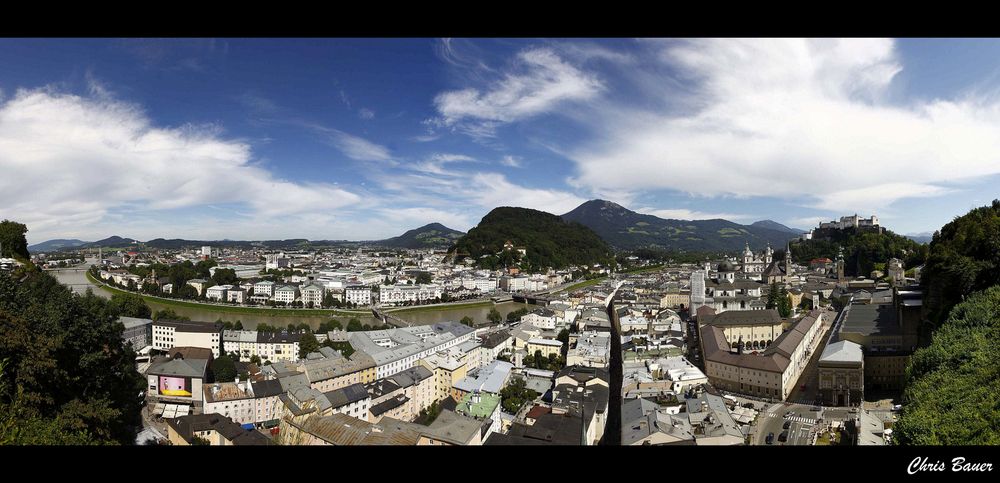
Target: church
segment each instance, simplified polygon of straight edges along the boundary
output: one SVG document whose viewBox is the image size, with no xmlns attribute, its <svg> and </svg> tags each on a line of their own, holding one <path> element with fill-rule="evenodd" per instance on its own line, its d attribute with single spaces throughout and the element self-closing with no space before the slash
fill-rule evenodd
<svg viewBox="0 0 1000 483">
<path fill-rule="evenodd" d="M 773 250 L 769 243 L 763 251 L 758 254 L 754 254 L 751 250 L 747 241 L 742 257 L 741 272 L 748 274 L 758 274 L 764 272 L 767 267 L 771 265 L 773 256 Z"/>
</svg>

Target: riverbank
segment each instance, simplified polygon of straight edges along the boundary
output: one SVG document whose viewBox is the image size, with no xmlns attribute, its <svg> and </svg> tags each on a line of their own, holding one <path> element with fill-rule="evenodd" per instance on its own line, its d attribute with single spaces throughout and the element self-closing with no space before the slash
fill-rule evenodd
<svg viewBox="0 0 1000 483">
<path fill-rule="evenodd" d="M 285 317 L 346 317 L 371 316 L 371 309 L 352 310 L 289 308 L 274 308 L 246 307 L 196 302 L 166 298 L 131 292 L 107 285 L 86 272 L 87 279 L 101 288 L 111 293 L 133 294 L 138 295 L 148 302 L 153 302 L 163 305 L 237 314 L 259 315 Z M 389 308 L 382 310 L 387 313 L 400 314 L 419 312 L 460 310 L 494 306 L 493 301 L 476 301 L 467 303 L 459 303 L 435 304 L 411 307 Z"/>
<path fill-rule="evenodd" d="M 254 315 L 259 315 L 283 317 L 344 317 L 371 316 L 371 310 L 304 309 L 292 308 L 271 308 L 245 307 L 195 302 L 159 297 L 131 292 L 110 286 L 94 278 L 91 274 L 86 272 L 87 279 L 101 288 L 111 293 L 131 294 L 138 295 L 148 302 L 153 302 L 162 305 L 198 309 L 207 311 Z"/>
<path fill-rule="evenodd" d="M 484 307 L 491 307 L 495 304 L 491 301 L 476 301 L 467 303 L 459 303 L 437 304 L 411 307 L 391 308 L 382 309 L 382 312 L 396 314 L 430 311 L 440 311 L 457 310 Z"/>
</svg>

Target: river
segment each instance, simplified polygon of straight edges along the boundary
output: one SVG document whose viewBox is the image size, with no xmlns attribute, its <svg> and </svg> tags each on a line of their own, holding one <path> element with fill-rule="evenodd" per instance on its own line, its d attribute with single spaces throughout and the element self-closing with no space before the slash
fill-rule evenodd
<svg viewBox="0 0 1000 483">
<path fill-rule="evenodd" d="M 261 323 L 282 327 L 286 326 L 290 323 L 297 325 L 304 322 L 314 329 L 318 328 L 319 324 L 332 318 L 338 318 L 344 326 L 351 316 L 328 317 L 330 316 L 272 315 L 237 313 L 214 310 L 209 306 L 195 308 L 163 304 L 153 301 L 146 301 L 153 312 L 169 308 L 179 315 L 187 317 L 194 321 L 214 322 L 219 319 L 232 322 L 240 321 L 245 328 L 252 329 Z M 414 325 L 427 325 L 447 321 L 458 321 L 467 315 L 479 324 L 484 322 L 491 308 L 495 307 L 505 318 L 508 313 L 524 307 L 532 309 L 533 305 L 511 302 L 505 302 L 497 304 L 469 308 L 457 307 L 450 307 L 434 310 L 394 313 L 394 315 Z M 86 272 L 69 269 L 48 271 L 62 283 L 69 286 L 75 291 L 82 294 L 90 287 L 95 294 L 110 299 L 110 293 L 86 279 Z M 363 324 L 375 325 L 380 322 L 370 315 L 356 316 Z M 89 267 L 92 261 L 82 267 Z"/>
</svg>

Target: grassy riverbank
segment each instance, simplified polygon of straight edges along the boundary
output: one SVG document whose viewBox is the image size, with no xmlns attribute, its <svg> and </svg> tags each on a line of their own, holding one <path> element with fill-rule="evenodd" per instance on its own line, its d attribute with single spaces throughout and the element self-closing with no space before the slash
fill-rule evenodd
<svg viewBox="0 0 1000 483">
<path fill-rule="evenodd" d="M 153 296 L 142 294 L 137 294 L 147 301 L 169 306 L 183 307 L 217 312 L 284 317 L 293 317 L 300 316 L 315 317 L 332 316 L 343 317 L 370 316 L 371 310 L 360 310 L 346 311 L 330 309 L 303 309 L 291 308 L 287 309 L 277 308 L 246 307 L 208 304 Z M 106 285 L 95 278 L 87 271 L 87 279 L 101 288 L 113 294 L 118 293 L 126 294 L 130 292 Z"/>
<path fill-rule="evenodd" d="M 477 301 L 479 302 L 462 303 L 458 303 L 451 305 L 433 305 L 409 307 L 394 309 L 385 309 L 384 312 L 394 314 L 418 312 L 431 311 L 443 311 L 465 309 L 492 306 L 494 305 L 492 301 Z"/>
</svg>

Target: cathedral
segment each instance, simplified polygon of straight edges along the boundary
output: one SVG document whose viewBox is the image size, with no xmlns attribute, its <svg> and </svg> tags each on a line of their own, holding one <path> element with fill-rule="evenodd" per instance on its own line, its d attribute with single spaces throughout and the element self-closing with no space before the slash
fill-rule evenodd
<svg viewBox="0 0 1000 483">
<path fill-rule="evenodd" d="M 763 251 L 756 255 L 750 250 L 748 242 L 742 255 L 742 265 L 740 271 L 747 274 L 758 274 L 764 272 L 768 266 L 772 264 L 773 250 L 769 243 Z"/>
</svg>

